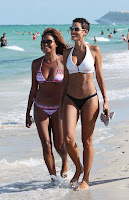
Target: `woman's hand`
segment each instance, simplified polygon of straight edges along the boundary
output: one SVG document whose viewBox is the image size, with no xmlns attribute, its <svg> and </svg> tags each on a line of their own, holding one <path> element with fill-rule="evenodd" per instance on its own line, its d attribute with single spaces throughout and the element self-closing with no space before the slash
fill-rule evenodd
<svg viewBox="0 0 129 200">
<path fill-rule="evenodd" d="M 31 116 L 28 114 L 26 114 L 26 127 L 29 128 L 30 128 L 30 127 L 32 123 L 32 116 Z"/>
<path fill-rule="evenodd" d="M 108 99 L 104 100 L 103 107 L 103 111 L 106 116 L 109 116 L 109 108 L 107 100 Z"/>
</svg>

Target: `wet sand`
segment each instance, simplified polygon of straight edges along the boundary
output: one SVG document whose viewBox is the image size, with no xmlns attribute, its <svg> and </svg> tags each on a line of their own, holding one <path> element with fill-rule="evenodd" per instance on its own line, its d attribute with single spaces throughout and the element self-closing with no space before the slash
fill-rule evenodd
<svg viewBox="0 0 129 200">
<path fill-rule="evenodd" d="M 1 163 L 1 179 L 0 200 L 8 199 L 7 198 L 9 194 L 10 199 L 21 199 L 25 197 L 25 199 L 39 199 L 44 199 L 43 193 L 45 194 L 45 198 L 53 199 L 53 198 L 61 200 L 123 200 L 128 200 L 129 196 L 129 121 L 125 121 L 118 125 L 113 126 L 107 131 L 113 133 L 111 137 L 105 139 L 100 142 L 99 146 L 104 147 L 104 151 L 99 151 L 95 148 L 94 162 L 93 163 L 90 175 L 90 185 L 89 189 L 80 192 L 72 190 L 69 186 L 69 182 L 75 170 L 73 164 L 69 157 L 69 174 L 68 178 L 57 186 L 56 187 L 52 187 L 47 176 L 45 179 L 46 174 L 48 174 L 46 167 L 42 158 L 42 151 L 40 142 L 36 132 L 34 134 L 34 129 L 30 129 L 28 135 L 19 134 L 17 140 L 12 140 L 13 137 L 6 137 L 1 138 L 3 141 L 3 148 L 1 147 L 1 156 L 4 152 L 4 157 L 7 158 L 8 153 L 8 163 L 4 162 L 4 159 Z M 56 158 L 56 165 L 59 173 L 61 161 L 54 151 Z M 5 146 L 4 141 L 5 140 L 6 145 L 8 139 L 8 145 Z M 78 184 L 80 183 L 82 176 L 81 176 Z M 76 135 L 79 135 L 78 129 Z M 11 150 L 13 145 L 13 151 Z M 80 150 L 80 154 L 83 152 Z M 24 162 L 22 163 L 23 158 Z"/>
<path fill-rule="evenodd" d="M 63 198 L 63 200 L 67 199 L 68 200 L 74 200 L 76 199 L 81 200 L 85 199 L 86 200 L 127 200 L 129 199 L 129 122 L 127 121 L 128 122 L 124 122 L 122 126 L 118 126 L 111 129 L 115 132 L 115 134 L 112 138 L 107 139 L 102 142 L 105 147 L 106 148 L 104 152 L 95 155 L 93 165 L 90 176 L 90 185 L 89 189 L 86 190 L 81 192 L 71 191 Z"/>
</svg>

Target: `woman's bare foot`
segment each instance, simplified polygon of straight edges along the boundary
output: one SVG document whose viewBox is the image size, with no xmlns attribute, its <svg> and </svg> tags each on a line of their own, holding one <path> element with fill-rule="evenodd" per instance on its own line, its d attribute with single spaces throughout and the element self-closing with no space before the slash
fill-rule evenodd
<svg viewBox="0 0 129 200">
<path fill-rule="evenodd" d="M 76 191 L 81 191 L 85 190 L 89 188 L 89 186 L 87 182 L 83 180 L 80 185 L 76 188 Z"/>
<path fill-rule="evenodd" d="M 51 175 L 51 182 L 53 186 L 57 186 L 59 183 L 59 181 L 56 175 Z"/>
<path fill-rule="evenodd" d="M 76 170 L 74 177 L 71 179 L 70 184 L 72 188 L 75 187 L 78 182 L 80 176 L 84 171 L 84 169 L 82 165 L 81 165 L 79 170 Z"/>
<path fill-rule="evenodd" d="M 60 173 L 61 175 L 61 177 L 66 178 L 68 175 L 68 160 L 66 158 L 63 162 L 62 160 L 62 168 Z"/>
</svg>

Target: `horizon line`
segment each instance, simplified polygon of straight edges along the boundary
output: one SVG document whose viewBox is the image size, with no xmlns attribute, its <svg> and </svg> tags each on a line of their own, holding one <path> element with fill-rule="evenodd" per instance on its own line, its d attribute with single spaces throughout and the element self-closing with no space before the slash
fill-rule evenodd
<svg viewBox="0 0 129 200">
<path fill-rule="evenodd" d="M 26 25 L 24 26 L 37 25 L 41 26 L 44 25 L 71 25 L 71 23 L 69 24 L 65 23 L 67 24 L 62 23 L 64 24 L 51 24 L 47 23 L 49 24 L 0 24 L 0 26 L 6 26 L 11 25 L 9 26 L 13 25 L 11 26 L 16 25 Z M 89 23 L 92 24 L 98 24 L 96 23 Z"/>
</svg>

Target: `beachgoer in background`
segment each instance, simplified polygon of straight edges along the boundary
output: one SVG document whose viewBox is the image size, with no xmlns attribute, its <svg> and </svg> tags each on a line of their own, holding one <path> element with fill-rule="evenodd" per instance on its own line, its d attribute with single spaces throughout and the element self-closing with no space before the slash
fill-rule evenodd
<svg viewBox="0 0 129 200">
<path fill-rule="evenodd" d="M 36 36 L 40 36 L 40 33 L 38 32 L 37 31 Z"/>
<path fill-rule="evenodd" d="M 113 38 L 113 34 L 111 32 L 108 36 L 108 38 Z"/>
<path fill-rule="evenodd" d="M 62 159 L 62 163 L 61 176 L 66 178 L 68 169 L 67 157 L 67 153 L 64 141 L 62 123 L 62 119 L 59 112 L 58 113 L 60 96 L 64 77 L 63 53 L 63 50 L 67 48 L 64 40 L 61 34 L 55 29 L 51 28 L 48 28 L 43 32 L 41 44 L 41 50 L 46 54 L 42 57 L 37 59 L 32 62 L 32 84 L 30 92 L 26 114 L 26 127 L 30 127 L 32 123 L 30 113 L 33 102 L 34 104 L 34 118 L 43 149 L 43 154 L 45 162 L 49 171 L 50 175 L 56 175 L 55 161 L 54 156 L 52 150 L 52 146 L 51 131 L 52 129 L 53 135 L 54 145 L 56 150 Z"/>
<path fill-rule="evenodd" d="M 7 44 L 6 33 L 4 33 L 0 40 L 1 42 L 1 47 L 6 46 L 7 46 Z"/>
<path fill-rule="evenodd" d="M 128 51 L 129 49 L 129 28 L 128 30 L 127 38 L 128 44 Z"/>
<path fill-rule="evenodd" d="M 60 31 L 59 31 L 61 35 L 62 33 L 61 29 Z"/>
<path fill-rule="evenodd" d="M 31 35 L 33 36 L 33 40 L 36 40 L 36 34 Z"/>
<path fill-rule="evenodd" d="M 122 34 L 122 38 L 120 39 L 124 39 L 122 40 L 127 41 L 127 39 L 124 34 Z"/>
<path fill-rule="evenodd" d="M 94 69 L 96 73 L 96 78 L 101 92 L 104 100 L 103 107 L 103 111 L 107 110 L 107 114 L 109 115 L 109 110 L 106 93 L 106 89 L 102 72 L 102 59 L 100 50 L 98 46 L 95 46 L 85 42 L 85 37 L 88 33 L 90 28 L 90 23 L 86 19 L 82 18 L 77 18 L 73 20 L 72 27 L 70 27 L 71 35 L 72 40 L 75 42 L 75 46 L 64 51 L 65 78 L 64 79 L 64 88 L 62 91 L 62 96 L 60 104 L 60 113 L 61 111 L 61 106 L 63 109 L 63 125 L 65 141 L 68 153 L 76 167 L 76 171 L 73 177 L 70 182 L 71 186 L 75 187 L 79 179 L 80 175 L 83 171 L 84 166 L 84 173 L 81 184 L 75 190 L 83 190 L 89 187 L 89 175 L 91 168 L 93 160 L 94 151 L 92 141 L 93 133 L 95 126 L 96 121 L 99 113 L 99 102 L 97 92 L 93 81 L 94 73 Z M 79 111 L 81 118 L 81 135 L 83 146 L 83 167 L 79 158 L 79 151 L 76 143 L 75 142 L 75 131 L 78 119 L 79 119 Z"/>
<path fill-rule="evenodd" d="M 114 34 L 118 32 L 117 31 L 114 27 L 114 31 L 113 32 Z"/>
<path fill-rule="evenodd" d="M 97 43 L 97 40 L 95 36 L 94 37 L 94 42 Z"/>
<path fill-rule="evenodd" d="M 104 35 L 104 31 L 102 29 L 101 34 L 102 35 Z"/>
</svg>

